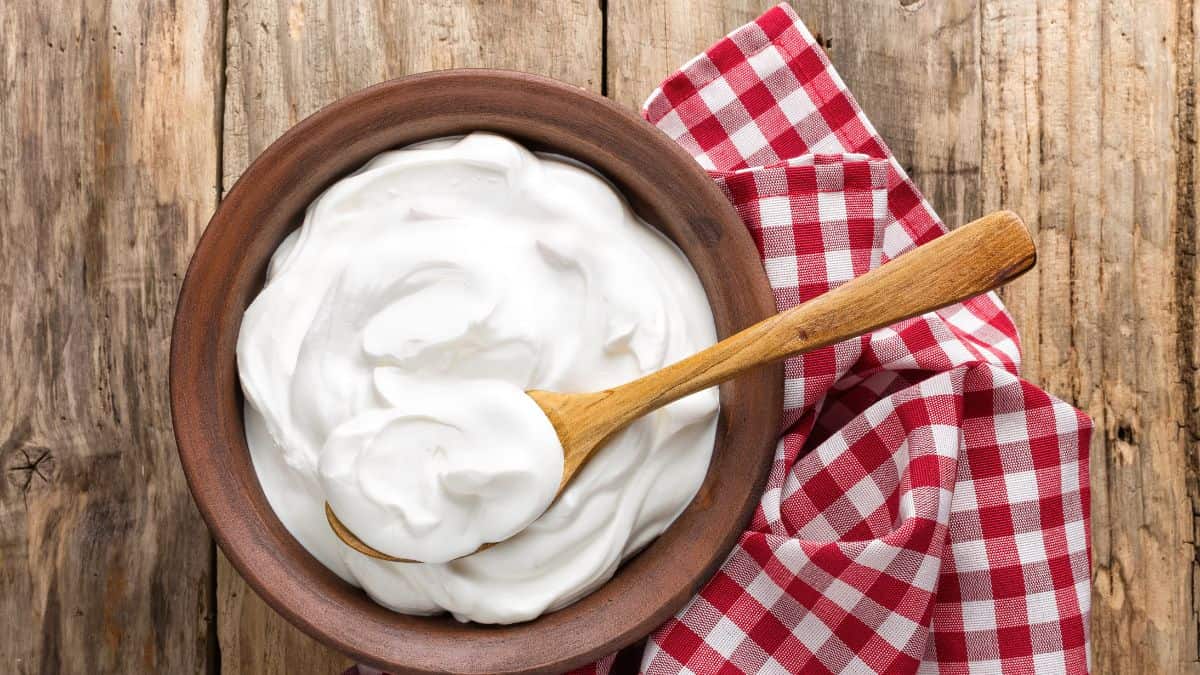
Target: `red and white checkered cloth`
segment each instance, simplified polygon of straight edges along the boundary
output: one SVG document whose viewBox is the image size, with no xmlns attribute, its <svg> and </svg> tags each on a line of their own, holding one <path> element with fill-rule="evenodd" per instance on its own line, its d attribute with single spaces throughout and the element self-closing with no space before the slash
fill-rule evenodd
<svg viewBox="0 0 1200 675">
<path fill-rule="evenodd" d="M 715 577 L 679 614 L 651 634 L 641 667 L 647 673 L 881 672 L 1084 672 L 1088 666 L 1090 587 L 1088 452 L 1091 424 L 1085 415 L 1018 377 L 1019 351 L 1014 324 L 994 293 L 786 362 L 784 429 L 765 493 L 750 527 Z M 645 117 L 695 156 L 733 202 L 757 242 L 780 311 L 793 307 L 944 233 L 945 228 L 890 153 L 814 39 L 789 6 L 782 4 L 737 30 L 665 80 L 645 104 Z"/>
<path fill-rule="evenodd" d="M 994 293 L 799 357 L 787 360 L 783 428 L 765 493 L 747 532 L 705 589 L 649 638 L 640 667 L 650 674 L 882 672 L 886 673 L 1086 672 L 1089 660 L 1090 563 L 1088 457 L 1091 423 L 1084 414 L 1020 378 L 1016 327 Z M 779 310 L 789 309 L 944 233 L 944 226 L 892 156 L 808 30 L 789 6 L 781 4 L 728 36 L 665 80 L 645 104 L 645 117 L 696 157 L 735 205 L 759 247 Z M 580 672 L 608 672 L 610 657 Z"/>
</svg>

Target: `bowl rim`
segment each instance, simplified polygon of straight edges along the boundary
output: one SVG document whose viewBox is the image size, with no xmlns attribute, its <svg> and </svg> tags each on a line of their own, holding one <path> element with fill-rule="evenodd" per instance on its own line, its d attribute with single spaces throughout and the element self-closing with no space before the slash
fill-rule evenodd
<svg viewBox="0 0 1200 675">
<path fill-rule="evenodd" d="M 722 337 L 775 312 L 773 296 L 754 243 L 736 211 L 700 165 L 675 142 L 629 110 L 600 95 L 542 76 L 496 69 L 455 69 L 417 74 L 382 82 L 334 101 L 291 127 L 257 156 L 225 195 L 197 244 L 181 287 L 173 325 L 169 373 L 172 419 L 178 451 L 190 491 L 217 544 L 258 595 L 285 618 L 311 636 L 361 662 L 395 672 L 553 672 L 580 666 L 637 641 L 672 615 L 705 584 L 729 553 L 757 504 L 771 464 L 782 412 L 783 363 L 758 368 L 721 387 L 721 408 L 714 454 L 701 491 L 672 527 L 622 566 L 615 577 L 573 605 L 524 623 L 504 627 L 447 623 L 447 619 L 404 616 L 382 608 L 324 568 L 289 535 L 266 502 L 252 468 L 246 481 L 248 457 L 240 413 L 231 419 L 228 398 L 241 399 L 235 364 L 218 357 L 229 352 L 231 316 L 234 342 L 246 299 L 233 291 L 246 286 L 250 267 L 262 268 L 278 240 L 268 247 L 255 232 L 259 223 L 285 219 L 268 213 L 275 186 L 285 195 L 306 190 L 294 164 L 304 151 L 314 153 L 324 134 L 344 135 L 347 149 L 370 143 L 407 125 L 418 139 L 424 126 L 437 126 L 444 119 L 417 120 L 411 109 L 418 102 L 445 107 L 444 120 L 477 119 L 479 128 L 536 123 L 580 126 L 580 118 L 594 125 L 598 138 L 571 137 L 587 152 L 563 152 L 589 164 L 597 163 L 577 155 L 593 152 L 649 159 L 642 171 L 665 178 L 666 186 L 655 187 L 642 177 L 612 176 L 608 166 L 595 167 L 615 182 L 647 221 L 675 239 L 695 267 L 699 264 L 677 236 L 706 247 L 704 284 Z M 685 548 L 694 542 L 672 532 L 696 513 L 741 524 L 720 533 L 688 530 L 695 537 L 712 539 L 704 552 L 669 560 L 687 567 L 687 575 L 644 563 L 661 541 Z M 745 468 L 723 467 L 743 475 L 741 481 L 727 481 L 716 469 L 718 453 L 729 445 L 758 461 Z M 640 583 L 626 582 L 601 603 L 595 599 L 635 566 Z M 658 598 L 643 610 L 626 596 L 634 588 Z M 717 317 L 716 291 L 733 294 L 735 305 Z M 636 615 L 627 626 L 603 622 L 623 610 Z M 538 626 L 553 626 L 560 643 L 548 644 Z M 596 616 L 561 617 L 584 604 Z M 684 200 L 643 199 L 664 192 L 683 194 Z M 296 227 L 303 208 L 287 217 L 284 233 Z M 321 182 L 321 189 L 349 172 L 343 167 Z M 530 110 L 521 112 L 512 101 L 519 93 Z M 713 271 L 718 260 L 733 261 L 728 270 Z M 599 635 L 571 638 L 584 627 Z M 345 160 L 352 171 L 366 159 Z M 234 391 L 222 390 L 228 383 L 232 367 Z M 504 99 L 509 109 L 489 108 Z M 653 221 L 642 212 L 656 209 Z M 548 111 L 532 112 L 534 102 Z M 368 123 L 350 127 L 363 116 Z"/>
</svg>

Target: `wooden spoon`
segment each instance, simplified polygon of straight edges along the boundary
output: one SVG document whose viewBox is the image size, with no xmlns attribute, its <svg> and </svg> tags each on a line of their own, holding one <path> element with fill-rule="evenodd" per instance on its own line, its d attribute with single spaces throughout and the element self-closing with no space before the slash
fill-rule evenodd
<svg viewBox="0 0 1200 675">
<path fill-rule="evenodd" d="M 605 441 L 635 420 L 678 399 L 729 380 L 748 369 L 852 338 L 900 321 L 932 311 L 1000 287 L 1035 266 L 1036 248 L 1019 216 L 1002 210 L 960 227 L 814 299 L 751 326 L 698 353 L 621 386 L 598 392 L 572 394 L 530 389 L 527 393 L 538 404 L 555 428 L 564 451 L 564 469 L 559 494 Z M 366 545 L 338 520 L 327 503 L 326 514 L 331 528 L 343 542 L 363 554 L 387 561 L 412 562 L 388 555 Z"/>
</svg>

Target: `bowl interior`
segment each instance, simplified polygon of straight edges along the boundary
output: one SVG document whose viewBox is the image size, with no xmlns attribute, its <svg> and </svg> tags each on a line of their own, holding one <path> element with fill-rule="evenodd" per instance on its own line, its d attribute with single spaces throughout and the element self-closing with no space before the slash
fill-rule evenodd
<svg viewBox="0 0 1200 675">
<path fill-rule="evenodd" d="M 596 168 L 619 187 L 642 218 L 674 240 L 689 258 L 707 293 L 721 338 L 774 313 L 773 299 L 754 245 L 737 214 L 698 165 L 671 140 L 627 110 L 579 89 L 541 77 L 500 71 L 460 70 L 421 75 L 383 83 L 338 101 L 298 124 L 261 154 L 223 200 L 194 253 L 178 304 L 173 336 L 170 376 L 173 417 L 180 456 L 195 499 L 223 551 L 248 582 L 272 607 L 309 634 L 363 662 L 395 672 L 554 672 L 581 665 L 638 640 L 680 608 L 706 581 L 731 548 L 755 506 L 773 454 L 782 401 L 782 365 L 761 368 L 721 387 L 721 410 L 713 459 L 700 493 L 677 521 L 601 588 L 571 606 L 529 622 L 508 626 L 463 625 L 447 617 L 404 617 L 380 607 L 318 563 L 287 532 L 269 506 L 256 477 L 245 442 L 234 349 L 243 311 L 261 288 L 270 254 L 301 221 L 306 206 L 325 188 L 381 151 L 428 139 L 485 129 L 510 136 L 532 148 L 567 155 Z"/>
</svg>

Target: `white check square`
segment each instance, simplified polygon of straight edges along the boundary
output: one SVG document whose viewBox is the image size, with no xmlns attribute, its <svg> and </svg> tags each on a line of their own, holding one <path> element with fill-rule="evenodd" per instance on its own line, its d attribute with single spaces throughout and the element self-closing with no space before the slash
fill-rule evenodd
<svg viewBox="0 0 1200 675">
<path fill-rule="evenodd" d="M 777 48 L 773 46 L 760 51 L 749 58 L 748 62 L 760 79 L 765 80 L 776 72 L 787 67 L 786 63 L 780 54 Z"/>
<path fill-rule="evenodd" d="M 717 78 L 699 90 L 699 94 L 706 105 L 711 111 L 715 112 L 719 111 L 729 104 L 737 100 L 737 96 L 724 78 Z"/>
<path fill-rule="evenodd" d="M 764 259 L 764 267 L 771 285 L 774 288 L 794 287 L 798 285 L 798 277 L 797 256 L 792 255 Z"/>
<path fill-rule="evenodd" d="M 790 198 L 786 196 L 760 198 L 757 203 L 759 211 L 761 226 L 766 227 L 785 227 L 789 229 L 793 227 L 791 204 Z"/>
<path fill-rule="evenodd" d="M 770 144 L 755 122 L 751 121 L 730 135 L 730 139 L 742 157 L 750 157 Z"/>
<path fill-rule="evenodd" d="M 963 624 L 963 629 L 968 631 L 981 630 L 996 630 L 996 619 L 995 604 L 993 600 L 965 601 L 961 603 Z"/>
<path fill-rule="evenodd" d="M 850 251 L 846 250 L 828 250 L 824 255 L 828 279 L 831 284 L 838 282 L 843 282 L 848 281 L 854 277 L 853 265 Z"/>
</svg>

